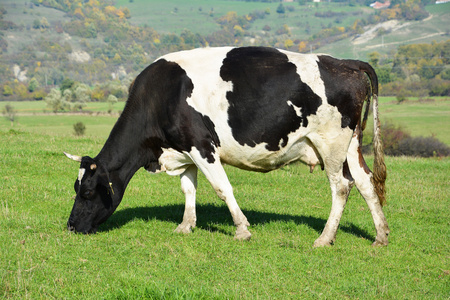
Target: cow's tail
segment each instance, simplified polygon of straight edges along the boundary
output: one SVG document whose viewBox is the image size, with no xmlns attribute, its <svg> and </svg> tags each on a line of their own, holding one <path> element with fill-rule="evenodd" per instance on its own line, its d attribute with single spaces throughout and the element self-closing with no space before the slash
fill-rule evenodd
<svg viewBox="0 0 450 300">
<path fill-rule="evenodd" d="M 384 159 L 384 147 L 381 139 L 381 135 L 378 105 L 378 78 L 373 68 L 368 63 L 363 63 L 361 69 L 366 73 L 370 80 L 371 91 L 373 104 L 374 135 L 373 139 L 374 161 L 372 181 L 377 195 L 378 195 L 381 206 L 382 205 L 386 204 L 385 187 L 385 183 L 387 175 L 385 162 Z M 368 115 L 370 103 L 370 95 L 367 99 L 367 103 L 362 124 L 362 129 L 364 129 Z"/>
</svg>

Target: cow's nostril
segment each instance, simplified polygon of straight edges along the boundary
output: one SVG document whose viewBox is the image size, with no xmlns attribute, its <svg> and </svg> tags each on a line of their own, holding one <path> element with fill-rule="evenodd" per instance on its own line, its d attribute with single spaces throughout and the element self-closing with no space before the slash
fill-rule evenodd
<svg viewBox="0 0 450 300">
<path fill-rule="evenodd" d="M 72 232 L 76 231 L 75 230 L 75 227 L 70 224 L 70 222 L 68 222 L 67 225 L 68 230 Z"/>
</svg>

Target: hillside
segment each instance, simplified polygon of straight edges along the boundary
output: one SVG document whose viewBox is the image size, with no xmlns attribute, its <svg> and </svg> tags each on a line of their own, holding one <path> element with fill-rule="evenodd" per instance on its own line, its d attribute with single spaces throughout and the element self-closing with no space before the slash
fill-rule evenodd
<svg viewBox="0 0 450 300">
<path fill-rule="evenodd" d="M 450 3 L 426 6 L 426 9 L 431 15 L 422 21 L 402 21 L 394 20 L 385 22 L 371 26 L 364 27 L 364 32 L 357 38 L 349 38 L 323 47 L 319 49 L 325 53 L 331 53 L 338 57 L 344 57 L 368 60 L 369 53 L 376 51 L 387 57 L 391 55 L 396 50 L 398 46 L 407 44 L 428 43 L 445 41 L 450 38 L 449 32 L 450 28 Z"/>
<path fill-rule="evenodd" d="M 369 61 L 373 52 L 377 52 L 380 62 L 392 63 L 397 48 L 403 44 L 439 42 L 448 40 L 448 20 L 450 16 L 450 3 L 427 6 L 428 15 L 411 16 L 409 20 L 401 17 L 400 12 L 409 8 L 376 11 L 366 5 L 341 3 L 306 3 L 302 6 L 297 3 L 231 1 L 221 0 L 166 1 L 162 0 L 116 0 L 113 7 L 109 1 L 15 0 L 5 0 L 0 3 L 0 100 L 41 99 L 56 85 L 71 89 L 71 94 L 66 96 L 68 102 L 105 101 L 109 95 L 124 99 L 128 85 L 136 74 L 157 57 L 168 52 L 205 46 L 234 45 L 238 46 L 255 45 L 271 46 L 301 52 L 328 53 L 339 58 L 354 58 Z M 87 91 L 86 85 L 79 88 L 80 84 L 86 84 L 90 89 L 89 96 L 77 96 L 76 89 Z M 439 68 L 446 65 L 448 58 L 444 59 Z"/>
<path fill-rule="evenodd" d="M 263 29 L 267 24 L 275 31 L 287 24 L 290 30 L 290 39 L 306 41 L 325 28 L 330 28 L 334 26 L 347 27 L 352 25 L 356 21 L 370 18 L 378 12 L 367 6 L 350 6 L 339 3 L 325 2 L 314 5 L 299 6 L 296 2 L 289 4 L 295 8 L 293 12 L 288 11 L 282 16 L 276 13 L 279 3 L 235 1 L 210 1 L 206 0 L 184 1 L 176 1 L 152 0 L 152 5 L 148 5 L 148 1 L 142 0 L 117 0 L 116 7 L 126 6 L 131 12 L 130 23 L 141 26 L 149 26 L 162 33 L 174 33 L 179 34 L 186 29 L 206 36 L 212 34 L 220 28 L 214 19 L 224 15 L 230 11 L 235 11 L 239 15 L 246 15 L 256 11 L 271 11 L 264 18 L 254 21 L 248 31 L 253 40 L 249 38 L 247 42 L 254 41 L 255 44 L 263 44 L 263 40 L 267 39 L 267 33 Z M 448 40 L 450 31 L 450 3 L 435 5 L 429 5 L 424 8 L 431 16 L 419 21 L 412 21 L 392 20 L 365 26 L 356 39 L 354 35 L 348 37 L 317 48 L 314 52 L 327 53 L 340 58 L 356 58 L 368 61 L 368 54 L 374 51 L 387 55 L 401 45 L 406 44 L 438 42 Z M 316 13 L 333 12 L 325 17 L 317 17 Z"/>
</svg>

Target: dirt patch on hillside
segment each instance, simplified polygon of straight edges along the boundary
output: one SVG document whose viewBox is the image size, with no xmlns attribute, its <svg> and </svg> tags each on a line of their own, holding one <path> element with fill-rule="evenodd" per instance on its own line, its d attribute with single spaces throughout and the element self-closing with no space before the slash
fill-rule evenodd
<svg viewBox="0 0 450 300">
<path fill-rule="evenodd" d="M 368 42 L 377 36 L 379 30 L 383 30 L 388 32 L 392 32 L 407 26 L 411 23 L 406 23 L 400 24 L 399 20 L 391 20 L 376 25 L 372 27 L 369 26 L 365 28 L 367 31 L 355 38 L 352 42 L 354 45 L 366 43 Z"/>
</svg>

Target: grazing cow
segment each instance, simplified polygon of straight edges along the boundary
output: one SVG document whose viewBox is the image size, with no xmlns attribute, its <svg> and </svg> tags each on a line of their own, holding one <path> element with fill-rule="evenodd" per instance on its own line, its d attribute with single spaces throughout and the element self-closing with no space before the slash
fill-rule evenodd
<svg viewBox="0 0 450 300">
<path fill-rule="evenodd" d="M 151 172 L 165 172 L 171 175 L 180 175 L 182 189 L 186 198 L 183 220 L 175 231 L 187 233 L 196 226 L 195 200 L 198 168 L 202 171 L 220 198 L 226 202 L 237 228 L 235 238 L 241 240 L 249 240 L 248 221 L 236 202 L 231 185 L 223 168 L 223 163 L 247 170 L 263 172 L 274 170 L 294 161 L 301 161 L 313 168 L 318 164 L 326 171 L 332 192 L 332 206 L 330 215 L 322 234 L 315 242 L 315 246 L 331 245 L 335 241 L 337 229 L 351 188 L 355 184 L 369 206 L 377 232 L 374 245 L 387 245 L 389 230 L 382 208 L 386 173 L 380 136 L 377 101 L 378 81 L 373 68 L 366 63 L 354 60 L 340 60 L 324 55 L 305 55 L 271 48 L 259 47 L 233 48 L 224 47 L 198 49 L 168 54 L 158 59 L 139 74 L 130 88 L 129 98 L 123 111 L 101 151 L 95 158 L 65 155 L 81 163 L 78 177 L 75 183 L 76 199 L 67 224 L 70 231 L 91 233 L 113 213 L 121 201 L 127 185 L 137 170 L 142 167 Z M 374 130 L 374 173 L 368 168 L 361 153 L 362 132 L 367 118 L 371 95 L 373 100 Z M 365 112 L 362 116 L 365 101 Z"/>
</svg>

